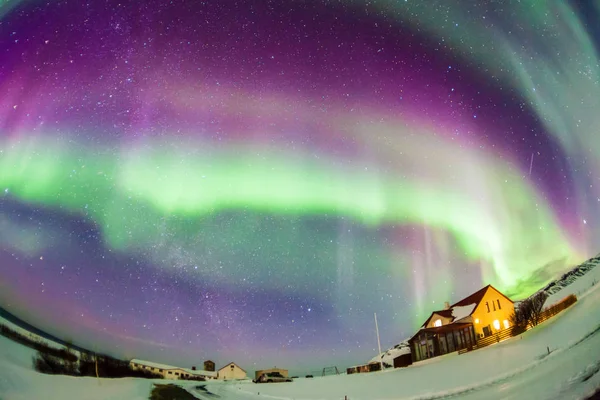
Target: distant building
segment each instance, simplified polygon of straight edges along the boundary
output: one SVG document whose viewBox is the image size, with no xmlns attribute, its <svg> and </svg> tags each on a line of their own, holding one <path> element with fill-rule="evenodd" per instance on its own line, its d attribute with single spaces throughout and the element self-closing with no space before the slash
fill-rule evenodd
<svg viewBox="0 0 600 400">
<path fill-rule="evenodd" d="M 419 331 L 409 340 L 413 361 L 418 361 L 457 351 L 466 348 L 471 348 L 477 343 L 477 339 L 489 336 L 501 330 L 510 328 L 510 317 L 514 311 L 513 301 L 492 286 L 488 285 L 476 292 L 451 306 L 447 302 L 444 310 L 434 311 L 424 323 Z"/>
<path fill-rule="evenodd" d="M 258 380 L 258 379 L 262 374 L 267 373 L 271 373 L 276 372 L 280 373 L 283 377 L 288 377 L 288 370 L 286 369 L 276 368 L 275 366 L 275 368 L 260 370 L 255 371 L 255 379 Z"/>
<path fill-rule="evenodd" d="M 246 371 L 244 370 L 235 363 L 231 362 L 218 370 L 217 375 L 218 380 L 237 380 L 246 379 L 247 375 Z"/>
<path fill-rule="evenodd" d="M 162 375 L 166 379 L 178 380 L 182 379 L 187 380 L 204 379 L 208 380 L 213 379 L 217 379 L 217 373 L 213 371 L 208 371 L 191 369 L 179 367 L 147 361 L 137 359 L 133 359 L 129 362 L 132 369 L 139 370 L 144 370 Z"/>
<path fill-rule="evenodd" d="M 347 374 L 365 373 L 379 371 L 381 370 L 381 363 L 379 362 L 369 362 L 368 364 L 360 365 L 347 368 Z"/>
<path fill-rule="evenodd" d="M 215 371 L 215 363 L 211 360 L 207 360 L 205 361 L 204 362 L 204 370 L 207 371 Z"/>
</svg>

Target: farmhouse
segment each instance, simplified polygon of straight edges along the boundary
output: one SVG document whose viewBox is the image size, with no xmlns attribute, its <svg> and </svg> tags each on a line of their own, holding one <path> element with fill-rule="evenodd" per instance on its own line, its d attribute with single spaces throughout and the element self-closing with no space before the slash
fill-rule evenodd
<svg viewBox="0 0 600 400">
<path fill-rule="evenodd" d="M 146 370 L 161 375 L 166 379 L 180 380 L 181 379 L 187 380 L 204 379 L 208 380 L 217 378 L 217 373 L 215 372 L 200 370 L 196 370 L 194 366 L 191 369 L 178 367 L 174 366 L 136 359 L 132 359 L 130 362 L 131 369 L 142 370 Z"/>
<path fill-rule="evenodd" d="M 217 375 L 218 380 L 237 380 L 246 379 L 247 375 L 245 370 L 244 370 L 235 363 L 231 362 L 218 370 Z"/>
<path fill-rule="evenodd" d="M 438 356 L 467 348 L 471 348 L 476 344 L 478 339 L 490 336 L 499 331 L 510 327 L 510 317 L 514 311 L 513 301 L 492 286 L 488 285 L 451 306 L 447 303 L 443 310 L 434 311 L 421 327 L 419 331 L 409 340 L 413 361 L 418 361 Z"/>
</svg>

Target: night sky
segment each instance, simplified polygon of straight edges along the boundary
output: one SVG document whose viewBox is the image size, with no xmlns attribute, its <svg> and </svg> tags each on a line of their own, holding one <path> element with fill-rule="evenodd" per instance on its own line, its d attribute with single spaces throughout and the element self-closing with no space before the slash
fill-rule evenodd
<svg viewBox="0 0 600 400">
<path fill-rule="evenodd" d="M 411 336 L 430 311 L 457 300 L 490 283 L 516 299 L 530 294 L 555 275 L 600 251 L 600 3 L 591 1 L 312 1 L 138 1 L 94 0 L 0 1 L 0 305 L 34 325 L 96 351 L 186 366 L 211 358 L 220 366 L 232 360 L 248 370 L 275 365 L 300 370 L 362 363 L 377 354 L 373 312 L 377 312 L 384 347 Z"/>
</svg>

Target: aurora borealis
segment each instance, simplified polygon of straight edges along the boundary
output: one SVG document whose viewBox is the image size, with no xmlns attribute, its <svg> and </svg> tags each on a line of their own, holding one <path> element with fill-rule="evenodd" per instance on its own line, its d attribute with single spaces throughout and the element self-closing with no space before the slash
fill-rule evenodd
<svg viewBox="0 0 600 400">
<path fill-rule="evenodd" d="M 246 369 L 291 363 L 298 369 L 358 363 L 375 355 L 373 313 L 377 311 L 383 344 L 392 345 L 411 335 L 426 314 L 447 301 L 457 300 L 489 283 L 517 298 L 528 295 L 557 274 L 600 251 L 600 119 L 599 2 L 480 2 L 346 1 L 200 2 L 34 1 L 0 2 L 0 275 L 0 305 L 39 327 L 99 351 L 181 365 L 197 365 L 209 358 L 223 364 L 233 360 Z"/>
</svg>

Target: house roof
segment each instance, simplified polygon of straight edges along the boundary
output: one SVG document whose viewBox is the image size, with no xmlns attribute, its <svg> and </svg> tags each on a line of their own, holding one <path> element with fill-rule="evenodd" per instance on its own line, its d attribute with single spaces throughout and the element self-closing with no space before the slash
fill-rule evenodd
<svg viewBox="0 0 600 400">
<path fill-rule="evenodd" d="M 137 359 L 132 359 L 130 362 L 154 368 L 166 370 L 179 370 L 183 371 L 192 375 L 205 376 L 209 376 L 213 377 L 216 376 L 216 372 L 211 371 L 199 370 L 193 370 L 186 368 L 178 367 L 165 364 L 156 363 L 154 362 Z"/>
<path fill-rule="evenodd" d="M 488 285 L 452 305 L 449 309 L 443 310 L 433 311 L 427 320 L 420 326 L 424 327 L 428 324 L 435 314 L 451 319 L 452 323 L 457 320 L 460 320 L 471 315 L 475 310 L 484 297 L 488 289 L 491 288 L 512 303 L 515 303 L 509 298 L 491 285 Z M 472 309 L 463 309 L 458 314 L 453 312 L 455 308 L 471 306 L 469 305 L 473 305 Z"/>
<path fill-rule="evenodd" d="M 464 322 L 463 323 L 454 323 L 446 325 L 443 325 L 439 327 L 423 328 L 418 331 L 415 335 L 409 339 L 409 342 L 413 341 L 420 333 L 424 332 L 437 334 L 442 333 L 446 333 L 452 331 L 459 330 L 473 324 Z"/>
<path fill-rule="evenodd" d="M 460 306 L 464 306 L 472 304 L 479 304 L 485 295 L 488 289 L 491 285 L 488 285 L 483 288 L 477 291 L 463 299 L 452 305 L 451 307 Z"/>
<path fill-rule="evenodd" d="M 443 317 L 453 320 L 454 316 L 452 314 L 452 309 L 445 309 L 447 310 L 443 310 L 433 311 L 429 317 L 422 325 L 422 326 L 426 326 L 430 321 L 433 318 L 434 314 L 437 314 Z"/>
<path fill-rule="evenodd" d="M 472 304 L 479 304 L 482 300 L 486 293 L 489 288 L 493 289 L 505 298 L 512 303 L 514 303 L 513 301 L 497 289 L 490 284 L 467 297 L 452 305 L 451 308 L 457 306 L 464 306 Z"/>
<path fill-rule="evenodd" d="M 246 371 L 245 370 L 235 363 L 233 362 L 231 362 L 227 364 L 218 370 L 219 371 L 220 371 L 224 369 L 230 365 L 232 365 L 232 364 L 236 366 L 244 372 L 246 373 Z"/>
</svg>

